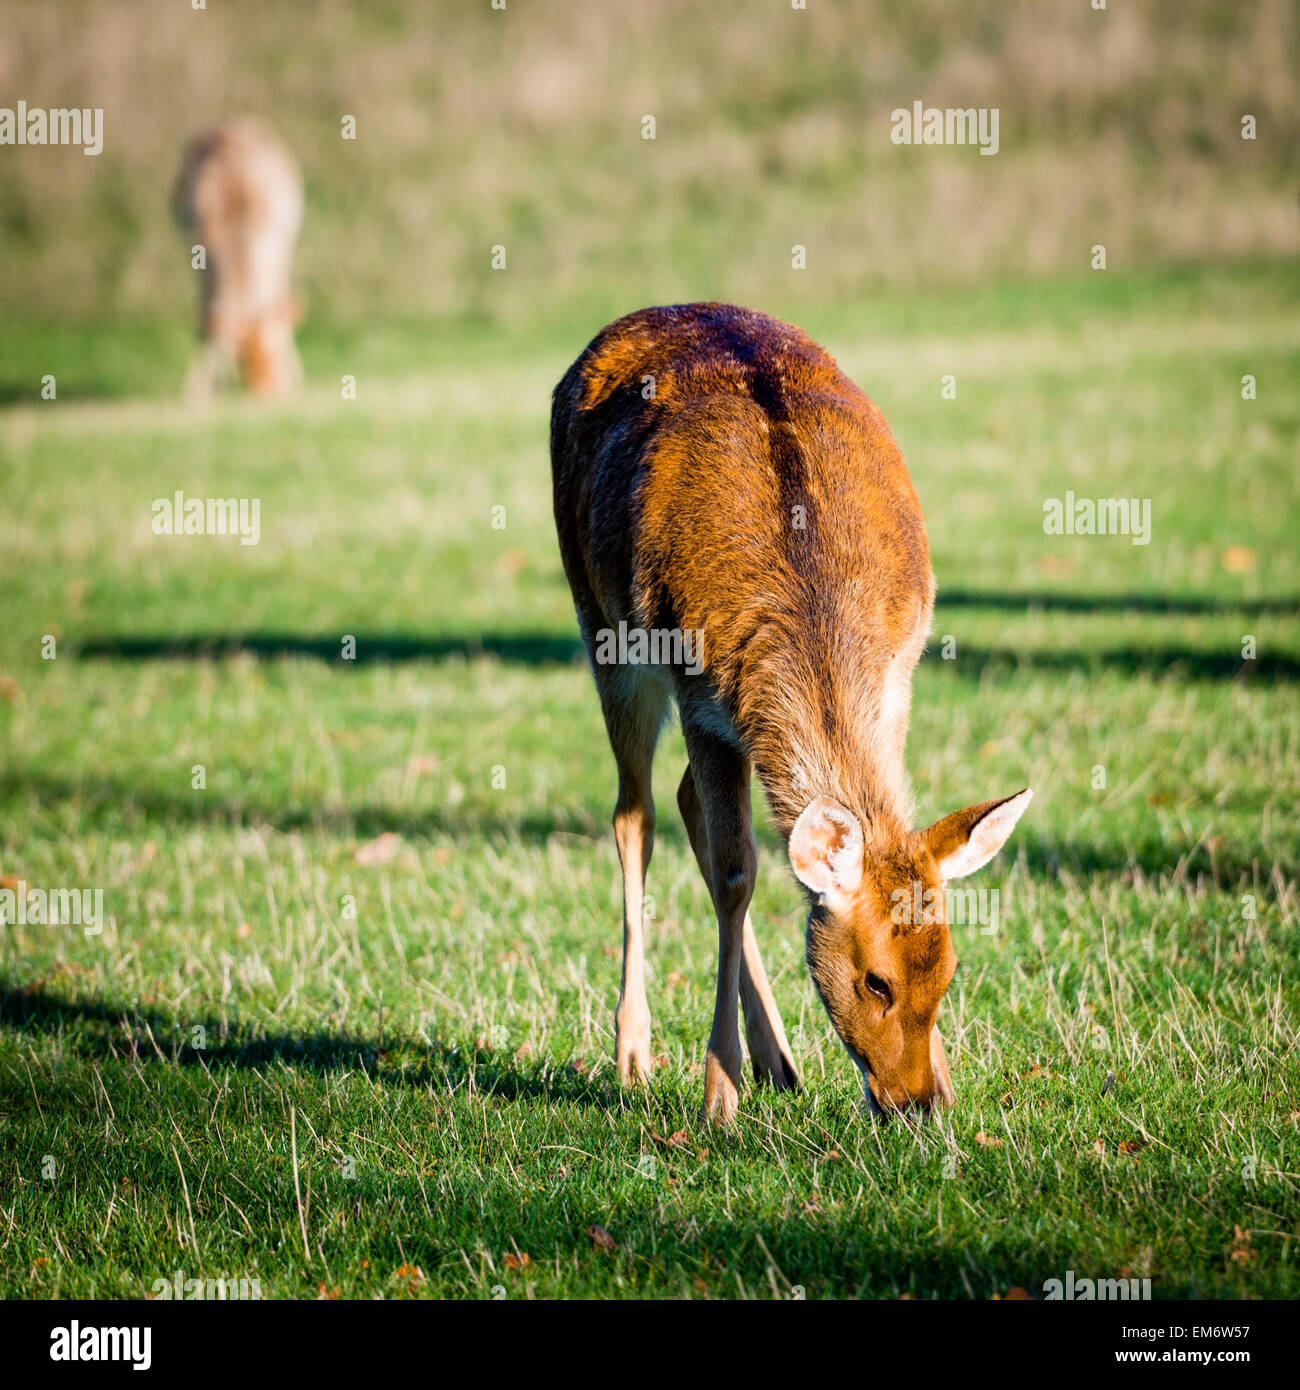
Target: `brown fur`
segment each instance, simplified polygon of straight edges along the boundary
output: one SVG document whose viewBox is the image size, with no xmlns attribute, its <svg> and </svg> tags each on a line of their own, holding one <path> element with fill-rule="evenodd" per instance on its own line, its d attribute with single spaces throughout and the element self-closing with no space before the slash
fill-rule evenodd
<svg viewBox="0 0 1300 1390">
<path fill-rule="evenodd" d="M 249 390 L 264 396 L 282 395 L 297 385 L 301 375 L 293 334 L 300 312 L 291 290 L 292 258 L 302 216 L 302 178 L 293 157 L 278 140 L 254 122 L 238 120 L 216 127 L 197 138 L 187 150 L 173 198 L 179 223 L 206 250 L 206 268 L 201 274 L 201 331 L 206 345 L 191 374 L 190 391 L 197 397 L 209 396 L 222 369 L 236 367 Z"/>
<path fill-rule="evenodd" d="M 735 1002 L 740 990 L 754 1070 L 779 1086 L 798 1083 L 747 916 L 756 862 L 749 812 L 749 769 L 757 771 L 800 878 L 813 883 L 840 850 L 862 873 L 849 892 L 814 892 L 807 943 L 810 969 L 833 1021 L 881 1105 L 925 1104 L 951 1093 L 934 1019 L 956 963 L 944 920 L 902 930 L 890 919 L 895 890 L 942 885 L 926 835 L 910 831 L 911 799 L 903 762 L 913 668 L 924 646 L 935 590 L 921 511 L 897 446 L 877 408 L 802 331 L 757 313 L 718 303 L 645 310 L 613 323 L 593 341 L 555 389 L 551 440 L 555 513 L 562 554 L 621 774 L 615 825 L 625 876 L 625 971 L 617 1018 L 619 1071 L 631 1079 L 649 1068 L 649 1020 L 642 984 L 640 902 L 654 825 L 648 771 L 670 694 L 678 706 L 691 759 L 678 798 L 719 918 L 719 982 L 706 1076 L 706 1109 L 724 1120 L 735 1110 L 739 1068 Z M 596 660 L 597 633 L 623 622 L 632 627 L 703 632 L 703 670 L 603 665 Z M 868 975 L 896 982 L 897 996 L 887 1009 L 864 986 Z M 816 801 L 831 818 L 799 817 Z"/>
</svg>

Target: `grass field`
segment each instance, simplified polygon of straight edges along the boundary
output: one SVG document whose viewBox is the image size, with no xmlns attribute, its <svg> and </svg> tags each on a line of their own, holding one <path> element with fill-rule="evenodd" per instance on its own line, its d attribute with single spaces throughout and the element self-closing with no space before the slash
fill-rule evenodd
<svg viewBox="0 0 1300 1390">
<path fill-rule="evenodd" d="M 1038 795 L 1005 854 L 976 881 L 1002 894 L 998 932 L 957 931 L 961 970 L 941 1013 L 959 1103 L 937 1125 L 875 1124 L 859 1113 L 860 1086 L 805 976 L 799 895 L 771 830 L 763 830 L 755 919 L 806 1089 L 796 1098 L 746 1090 L 733 1132 L 699 1122 L 716 928 L 672 799 L 685 756 L 676 730 L 660 748 L 649 972 L 659 1066 L 649 1092 L 621 1094 L 610 1057 L 620 935 L 617 861 L 609 828 L 615 778 L 553 538 L 545 441 L 549 390 L 599 320 L 491 341 L 399 323 L 361 338 L 306 332 L 309 393 L 276 411 L 233 399 L 196 423 L 171 398 L 187 343 L 180 329 L 35 329 L 0 350 L 0 470 L 9 504 L 0 515 L 0 872 L 6 884 L 103 889 L 104 930 L 9 924 L 0 936 L 0 1295 L 137 1297 L 162 1278 L 255 1278 L 264 1296 L 994 1297 L 1063 1277 L 1150 1277 L 1156 1297 L 1300 1295 L 1296 876 L 1300 858 L 1300 560 L 1294 538 L 1300 422 L 1300 271 L 1264 263 L 1126 277 L 1113 272 L 941 298 L 889 298 L 800 316 L 882 408 L 899 438 L 926 512 L 940 593 L 932 648 L 917 672 L 909 759 L 923 819 L 1032 783 Z M 260 499 L 261 541 L 153 535 L 151 502 L 175 493 Z M 1151 499 L 1151 541 L 1044 534 L 1043 503 L 1068 491 Z M 58 401 L 35 400 L 31 363 L 59 377 Z M 358 400 L 340 399 L 341 373 L 357 374 Z"/>
</svg>

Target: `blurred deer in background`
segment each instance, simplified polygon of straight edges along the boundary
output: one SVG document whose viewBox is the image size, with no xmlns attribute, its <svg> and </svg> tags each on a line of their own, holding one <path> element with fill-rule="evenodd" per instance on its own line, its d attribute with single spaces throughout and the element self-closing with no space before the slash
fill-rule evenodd
<svg viewBox="0 0 1300 1390">
<path fill-rule="evenodd" d="M 251 391 L 267 398 L 290 392 L 301 381 L 301 367 L 293 339 L 301 309 L 291 290 L 292 260 L 303 214 L 303 183 L 296 161 L 283 144 L 256 122 L 235 119 L 203 133 L 188 147 L 173 195 L 177 220 L 203 250 L 201 317 L 203 346 L 190 371 L 186 391 L 192 400 L 207 400 L 221 375 L 235 368 Z"/>
</svg>

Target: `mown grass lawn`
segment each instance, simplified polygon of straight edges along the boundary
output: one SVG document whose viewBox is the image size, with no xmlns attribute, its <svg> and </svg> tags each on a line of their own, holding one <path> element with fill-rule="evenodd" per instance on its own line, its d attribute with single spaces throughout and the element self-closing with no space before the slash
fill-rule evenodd
<svg viewBox="0 0 1300 1390">
<path fill-rule="evenodd" d="M 178 378 L 183 337 L 166 330 L 29 332 L 0 353 L 10 407 L 1 413 L 0 876 L 34 886 L 102 889 L 104 929 L 7 924 L 0 939 L 0 1295 L 139 1296 L 170 1276 L 256 1278 L 265 1297 L 532 1296 L 989 1297 L 1056 1278 L 1150 1277 L 1156 1297 L 1298 1294 L 1297 867 L 1300 862 L 1300 560 L 1294 538 L 1300 434 L 1300 274 L 1262 266 L 1131 279 L 1104 276 L 804 317 L 891 420 L 925 507 L 941 594 L 933 642 L 916 678 L 910 761 L 924 818 L 1032 783 L 1038 795 L 1004 857 L 975 882 L 1000 894 L 998 931 L 957 930 L 962 969 L 941 1014 L 959 1102 L 939 1125 L 873 1124 L 858 1112 L 860 1088 L 805 975 L 798 895 L 775 837 L 764 831 L 755 918 L 806 1088 L 797 1098 L 746 1091 L 734 1131 L 710 1132 L 698 1120 L 716 929 L 672 800 L 685 757 L 676 731 L 660 750 L 649 969 L 659 1067 L 649 1092 L 621 1095 L 610 1059 L 620 936 L 611 760 L 578 643 L 550 522 L 546 429 L 550 386 L 598 325 L 432 347 L 437 329 L 405 327 L 360 343 L 308 331 L 309 394 L 279 411 L 233 399 L 196 423 L 170 398 L 117 397 L 135 382 L 159 391 Z M 153 535 L 150 503 L 175 493 L 261 499 L 261 541 Z M 1066 493 L 1151 499 L 1151 540 L 1044 535 L 1043 503 Z M 67 383 L 54 403 L 35 399 L 43 371 Z M 358 400 L 339 399 L 340 373 L 357 374 Z"/>
</svg>

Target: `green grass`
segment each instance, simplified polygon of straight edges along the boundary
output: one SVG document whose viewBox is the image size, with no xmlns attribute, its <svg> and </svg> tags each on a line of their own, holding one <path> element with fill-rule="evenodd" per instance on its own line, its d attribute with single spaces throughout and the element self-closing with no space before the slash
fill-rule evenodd
<svg viewBox="0 0 1300 1390">
<path fill-rule="evenodd" d="M 798 895 L 771 829 L 763 829 L 755 918 L 806 1090 L 796 1098 L 746 1090 L 733 1132 L 709 1132 L 698 1119 L 716 932 L 672 799 L 685 758 L 675 730 L 660 749 L 649 974 L 659 1066 L 650 1092 L 621 1095 L 610 1059 L 620 931 L 611 814 L 615 779 L 553 541 L 545 444 L 549 389 L 598 321 L 509 338 L 401 322 L 357 340 L 308 328 L 309 393 L 278 411 L 233 399 L 196 423 L 171 400 L 138 398 L 178 382 L 186 339 L 172 328 L 34 330 L 0 353 L 0 462 L 8 505 L 0 516 L 0 874 L 41 886 L 103 889 L 105 930 L 5 926 L 0 975 L 0 1295 L 137 1296 L 171 1274 L 257 1278 L 265 1296 L 620 1296 L 991 1296 L 1059 1277 L 1150 1277 L 1157 1297 L 1300 1294 L 1296 920 L 1300 557 L 1293 542 L 1300 426 L 1300 273 L 1285 265 L 1135 277 L 1103 276 L 797 314 L 880 404 L 902 444 L 926 511 L 941 594 L 931 651 L 917 672 L 909 759 L 924 818 L 1032 783 L 1038 795 L 1003 857 L 977 881 L 1003 894 L 999 932 L 957 931 L 962 970 L 941 1013 L 959 1103 L 938 1125 L 873 1124 L 858 1112 L 860 1088 L 805 975 Z M 150 503 L 176 491 L 261 499 L 261 544 L 153 535 Z M 1152 542 L 1044 535 L 1042 505 L 1066 492 L 1151 498 Z M 359 865 L 356 849 L 391 830 L 401 845 L 387 863 Z M 59 400 L 42 404 L 28 387 L 45 370 L 60 377 Z M 359 400 L 339 399 L 341 372 L 358 375 Z"/>
</svg>

